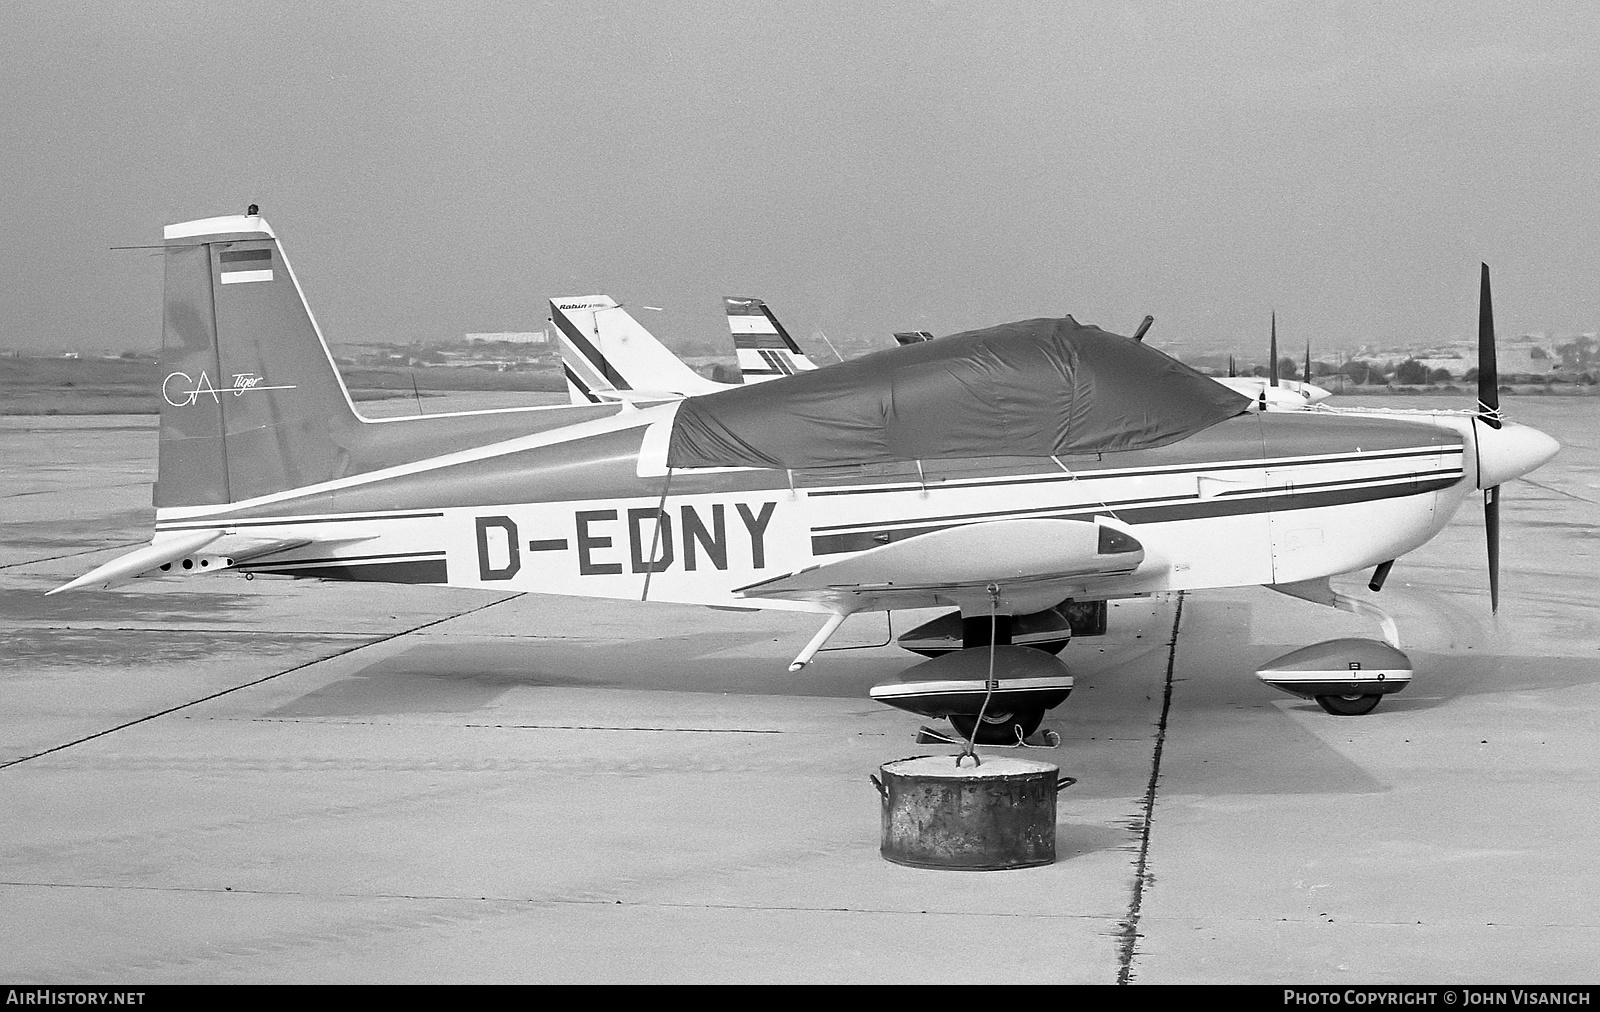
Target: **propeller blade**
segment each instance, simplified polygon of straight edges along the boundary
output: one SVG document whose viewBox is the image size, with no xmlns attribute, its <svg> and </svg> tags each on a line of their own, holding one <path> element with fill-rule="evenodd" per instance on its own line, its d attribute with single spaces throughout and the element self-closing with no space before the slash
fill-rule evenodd
<svg viewBox="0 0 1600 1012">
<path fill-rule="evenodd" d="M 1485 525 L 1488 554 L 1491 606 L 1491 611 L 1497 613 L 1499 589 L 1499 486 L 1494 486 L 1484 490 Z"/>
<path fill-rule="evenodd" d="M 1154 321 L 1153 315 L 1146 315 L 1138 327 L 1132 338 L 1135 342 L 1142 342 L 1143 338 Z"/>
<path fill-rule="evenodd" d="M 1304 374 L 1303 381 L 1305 385 L 1309 387 L 1312 383 L 1312 363 L 1310 346 L 1308 340 L 1306 347 L 1304 365 Z"/>
<path fill-rule="evenodd" d="M 1237 374 L 1236 371 L 1236 364 L 1234 356 L 1230 353 L 1228 367 L 1228 378 L 1235 378 Z"/>
<path fill-rule="evenodd" d="M 1492 428 L 1499 429 L 1502 423 L 1499 408 L 1494 326 L 1491 300 L 1489 268 L 1486 263 L 1481 265 L 1480 309 L 1479 319 L 1478 410 L 1480 419 Z"/>
<path fill-rule="evenodd" d="M 1273 311 L 1271 319 L 1271 331 L 1270 346 L 1271 362 L 1269 376 L 1270 385 L 1276 388 L 1279 384 L 1279 369 L 1275 319 L 1275 311 Z"/>
</svg>

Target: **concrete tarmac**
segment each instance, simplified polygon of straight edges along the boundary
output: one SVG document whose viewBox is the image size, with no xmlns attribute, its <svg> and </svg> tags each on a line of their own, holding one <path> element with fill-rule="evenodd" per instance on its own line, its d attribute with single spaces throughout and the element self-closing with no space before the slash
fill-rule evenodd
<svg viewBox="0 0 1600 1012">
<path fill-rule="evenodd" d="M 1107 637 L 1078 639 L 1063 655 L 1076 674 L 1075 694 L 1046 720 L 1065 740 L 1043 756 L 1080 781 L 1061 795 L 1054 866 L 990 873 L 922 871 L 881 859 L 878 795 L 866 778 L 884 761 L 944 750 L 912 742 L 920 719 L 869 701 L 865 690 L 917 660 L 883 641 L 883 617 L 855 617 L 819 663 L 796 675 L 784 668 L 817 625 L 814 617 L 397 586 L 207 577 L 45 598 L 44 592 L 149 538 L 153 417 L 0 417 L 0 882 L 0 980 L 21 983 L 343 982 L 1593 983 L 1600 978 L 1600 872 L 1590 857 L 1600 829 L 1600 634 L 1592 574 L 1600 479 L 1594 400 L 1524 397 L 1508 413 L 1563 440 L 1555 462 L 1505 489 L 1501 615 L 1489 618 L 1481 512 L 1471 501 L 1443 536 L 1398 563 L 1380 602 L 1397 616 L 1416 680 L 1365 718 L 1340 718 L 1256 682 L 1252 670 L 1280 652 L 1336 635 L 1376 636 L 1372 624 L 1254 587 L 1116 604 Z M 1365 596 L 1363 573 L 1339 584 Z"/>
</svg>

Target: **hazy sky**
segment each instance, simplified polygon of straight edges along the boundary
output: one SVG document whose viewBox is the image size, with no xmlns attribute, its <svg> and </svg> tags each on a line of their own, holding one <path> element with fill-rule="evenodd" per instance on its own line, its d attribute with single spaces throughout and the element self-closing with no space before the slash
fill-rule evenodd
<svg viewBox="0 0 1600 1012">
<path fill-rule="evenodd" d="M 722 294 L 763 296 L 800 341 L 923 327 L 940 334 L 1023 318 L 1067 314 L 1127 334 L 1147 312 L 1158 318 L 1150 340 L 1174 349 L 1260 345 L 1273 307 L 1288 347 L 1442 339 L 1474 330 L 1478 260 L 1492 264 L 1501 332 L 1600 330 L 1600 15 L 1593 4 L 1191 3 L 489 3 L 108 3 L 9 3 L 0 8 L 0 271 L 0 347 L 155 349 L 160 342 L 160 259 L 107 247 L 158 242 L 162 224 L 260 207 L 283 241 L 325 333 L 335 342 L 420 339 L 543 326 L 550 296 L 601 293 L 666 310 L 639 316 L 665 337 L 723 339 Z"/>
</svg>

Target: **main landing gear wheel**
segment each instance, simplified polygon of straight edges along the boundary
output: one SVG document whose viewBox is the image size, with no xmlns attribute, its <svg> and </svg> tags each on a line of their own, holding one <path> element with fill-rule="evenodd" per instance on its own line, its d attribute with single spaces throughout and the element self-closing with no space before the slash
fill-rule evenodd
<svg viewBox="0 0 1600 1012">
<path fill-rule="evenodd" d="M 1044 713 L 1043 709 L 1020 710 L 985 715 L 974 739 L 973 732 L 978 719 L 973 715 L 951 714 L 947 717 L 960 738 L 974 740 L 976 744 L 1002 745 L 1014 745 L 1020 739 L 1026 738 L 1036 731 L 1043 719 Z"/>
<path fill-rule="evenodd" d="M 1381 694 L 1354 694 L 1350 695 L 1317 695 L 1314 700 L 1329 714 L 1340 716 L 1358 716 L 1370 713 L 1378 704 L 1382 698 Z"/>
</svg>

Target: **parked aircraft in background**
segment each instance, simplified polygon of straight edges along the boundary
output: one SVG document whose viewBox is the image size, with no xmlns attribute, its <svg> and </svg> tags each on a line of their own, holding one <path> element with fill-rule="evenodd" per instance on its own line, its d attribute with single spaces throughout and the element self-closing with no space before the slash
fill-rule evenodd
<svg viewBox="0 0 1600 1012">
<path fill-rule="evenodd" d="M 738 364 L 745 384 L 753 383 L 815 369 L 815 365 L 783 327 L 762 300 L 748 297 L 726 296 L 723 301 L 735 346 Z"/>
<path fill-rule="evenodd" d="M 577 404 L 610 401 L 655 402 L 739 386 L 709 380 L 689 368 L 614 301 L 607 296 L 563 297 L 551 300 L 552 320 L 556 325 L 571 402 Z M 757 383 L 816 368 L 761 299 L 727 296 L 724 301 L 744 384 Z M 1275 315 L 1271 335 L 1273 372 L 1264 377 L 1213 377 L 1217 382 L 1262 404 L 1267 410 L 1299 410 L 1327 399 L 1332 393 L 1310 382 L 1308 345 L 1306 380 L 1299 382 L 1277 378 Z M 931 331 L 895 332 L 896 343 L 902 346 L 934 340 Z M 1140 342 L 1154 320 L 1146 315 L 1133 338 Z"/>
<path fill-rule="evenodd" d="M 1217 381 L 1240 393 L 1265 402 L 1269 408 L 1298 409 L 1327 400 L 1333 393 L 1312 383 L 1310 345 L 1307 343 L 1303 379 L 1299 381 L 1280 378 L 1278 349 L 1274 311 L 1271 321 L 1269 361 L 1269 373 L 1267 377 L 1237 377 L 1231 355 L 1228 378 L 1217 377 Z"/>
<path fill-rule="evenodd" d="M 368 420 L 356 413 L 273 229 L 257 214 L 186 222 L 166 228 L 162 403 L 153 542 L 52 591 L 111 587 L 132 579 L 238 572 L 806 611 L 826 618 L 792 666 L 805 666 L 845 619 L 856 612 L 942 607 L 960 623 L 960 646 L 874 689 L 875 698 L 924 714 L 948 716 L 964 736 L 1019 741 L 1071 690 L 1071 675 L 1056 656 L 1014 645 L 1014 633 L 1063 605 L 1260 583 L 1315 602 L 1362 610 L 1330 589 L 1328 577 L 1376 566 L 1378 586 L 1393 562 L 1439 533 L 1471 490 L 1485 491 L 1492 602 L 1497 599 L 1498 486 L 1543 464 L 1559 447 L 1536 429 L 1501 422 L 1497 401 L 1486 267 L 1483 279 L 1482 385 L 1478 412 L 1269 412 L 1153 348 L 1065 318 L 1020 321 L 895 348 L 755 386 L 720 388 L 644 408 L 610 403 Z M 1283 658 L 1260 675 L 1337 713 L 1363 713 L 1410 678 L 1404 655 L 1365 640 L 1326 643 Z M 581 350 L 592 321 L 626 317 L 611 301 L 554 300 L 560 331 Z"/>
<path fill-rule="evenodd" d="M 663 401 L 730 388 L 738 385 L 715 382 L 690 369 L 636 320 L 628 311 L 606 295 L 557 297 L 550 300 L 551 320 L 555 327 L 571 402 L 577 405 L 624 401 Z"/>
<path fill-rule="evenodd" d="M 613 299 L 598 295 L 582 297 L 562 297 L 551 300 L 551 320 L 555 325 L 572 404 L 612 401 L 656 401 L 738 387 L 706 378 L 688 367 Z M 759 299 L 727 295 L 724 303 L 744 384 L 758 383 L 817 368 Z"/>
</svg>

